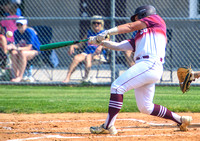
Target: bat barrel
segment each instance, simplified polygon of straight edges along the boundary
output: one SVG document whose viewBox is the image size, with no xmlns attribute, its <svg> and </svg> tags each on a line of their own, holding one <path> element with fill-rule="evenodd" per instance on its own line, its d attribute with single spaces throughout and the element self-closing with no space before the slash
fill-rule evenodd
<svg viewBox="0 0 200 141">
<path fill-rule="evenodd" d="M 72 45 L 77 43 L 84 42 L 88 41 L 88 39 L 84 39 L 84 40 L 73 41 L 69 41 L 59 42 L 53 43 L 42 45 L 40 47 L 41 52 L 42 51 L 54 49 L 60 48 L 66 46 Z"/>
<path fill-rule="evenodd" d="M 65 42 L 60 42 L 48 44 L 42 45 L 40 47 L 41 52 L 42 51 L 49 50 L 62 47 L 69 45 L 71 45 L 75 42 L 73 41 L 67 41 Z"/>
</svg>

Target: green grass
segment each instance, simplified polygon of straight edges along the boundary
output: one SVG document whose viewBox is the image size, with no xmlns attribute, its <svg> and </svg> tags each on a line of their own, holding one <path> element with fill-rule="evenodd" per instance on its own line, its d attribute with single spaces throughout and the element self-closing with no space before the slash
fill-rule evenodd
<svg viewBox="0 0 200 141">
<path fill-rule="evenodd" d="M 110 87 L 78 87 L 40 86 L 18 86 L 0 85 L 0 113 L 56 113 L 73 112 L 77 113 L 88 112 L 107 112 L 110 95 Z M 162 105 L 175 112 L 200 112 L 200 94 L 199 96 L 200 88 L 198 87 L 192 87 L 190 91 L 183 95 L 178 87 L 171 86 L 165 87 L 157 86 L 155 95 L 154 99 L 154 103 Z M 138 112 L 133 89 L 132 90 L 124 94 L 124 103 L 121 112 Z"/>
</svg>

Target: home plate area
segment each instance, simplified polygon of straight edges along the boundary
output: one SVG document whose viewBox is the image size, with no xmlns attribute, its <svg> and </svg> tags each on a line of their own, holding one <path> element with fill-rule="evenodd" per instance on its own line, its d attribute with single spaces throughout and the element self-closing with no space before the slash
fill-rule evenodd
<svg viewBox="0 0 200 141">
<path fill-rule="evenodd" d="M 49 140 L 54 141 L 71 140 L 75 140 L 79 141 L 83 140 L 96 141 L 110 141 L 127 140 L 125 141 L 134 140 L 143 140 L 166 141 L 177 140 L 182 141 L 187 140 L 192 141 L 199 140 L 200 134 L 200 124 L 199 113 L 178 113 L 181 115 L 193 116 L 193 121 L 189 127 L 187 132 L 178 131 L 179 129 L 174 122 L 156 117 L 139 113 L 119 113 L 116 121 L 115 125 L 119 133 L 115 135 L 105 134 L 91 134 L 89 130 L 90 126 L 96 126 L 101 125 L 105 120 L 108 114 L 104 113 L 62 113 L 60 114 L 0 114 L 0 141 L 24 141 L 33 140 L 37 141 L 40 140 L 44 141 Z"/>
</svg>

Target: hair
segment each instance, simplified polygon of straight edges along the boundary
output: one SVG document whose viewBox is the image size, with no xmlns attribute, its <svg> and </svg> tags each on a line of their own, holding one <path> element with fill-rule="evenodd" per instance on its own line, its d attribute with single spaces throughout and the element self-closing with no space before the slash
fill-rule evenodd
<svg viewBox="0 0 200 141">
<path fill-rule="evenodd" d="M 102 16 L 97 15 L 93 15 L 95 16 L 92 16 L 92 18 L 97 18 L 99 19 L 95 19 L 91 20 L 90 24 L 91 22 L 91 28 L 92 26 L 92 22 L 96 21 L 101 22 L 101 30 L 105 29 L 104 28 L 104 21 L 99 18 L 102 18 Z"/>
</svg>

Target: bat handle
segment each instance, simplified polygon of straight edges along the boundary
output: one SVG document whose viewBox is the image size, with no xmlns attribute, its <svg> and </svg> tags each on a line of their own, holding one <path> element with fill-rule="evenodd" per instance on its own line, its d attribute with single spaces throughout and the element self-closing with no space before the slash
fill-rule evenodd
<svg viewBox="0 0 200 141">
<path fill-rule="evenodd" d="M 74 44 L 83 42 L 87 42 L 89 39 L 90 38 L 82 40 L 74 41 Z"/>
</svg>

